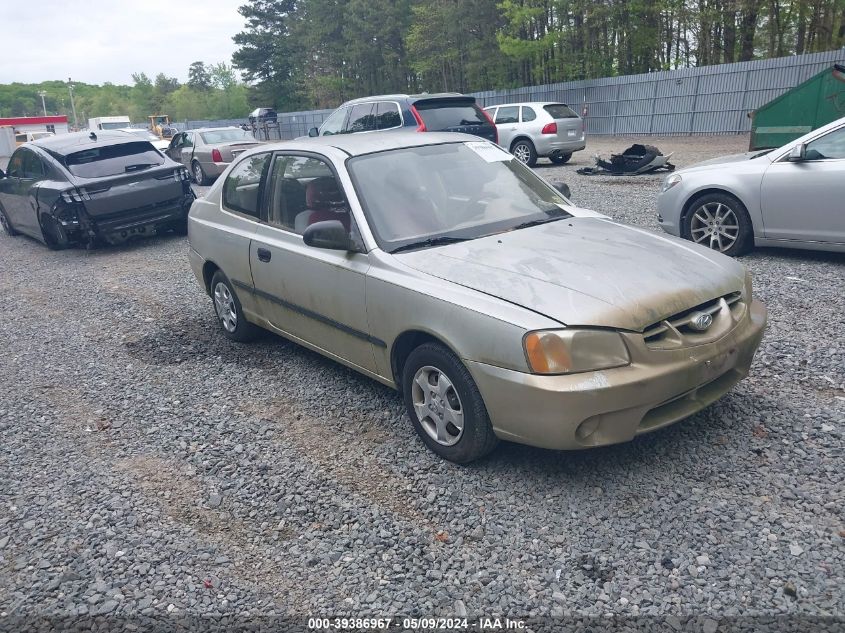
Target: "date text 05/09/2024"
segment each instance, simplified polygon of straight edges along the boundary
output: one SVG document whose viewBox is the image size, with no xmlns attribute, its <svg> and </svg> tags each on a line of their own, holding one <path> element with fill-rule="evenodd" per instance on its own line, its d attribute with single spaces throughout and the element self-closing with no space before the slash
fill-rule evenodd
<svg viewBox="0 0 845 633">
<path fill-rule="evenodd" d="M 525 630 L 525 624 L 524 620 L 503 617 L 453 618 L 423 617 L 391 617 L 387 618 L 369 617 L 310 617 L 307 624 L 308 629 L 316 631 L 369 631 L 373 632 L 395 630 L 428 631 L 474 631 Z"/>
</svg>

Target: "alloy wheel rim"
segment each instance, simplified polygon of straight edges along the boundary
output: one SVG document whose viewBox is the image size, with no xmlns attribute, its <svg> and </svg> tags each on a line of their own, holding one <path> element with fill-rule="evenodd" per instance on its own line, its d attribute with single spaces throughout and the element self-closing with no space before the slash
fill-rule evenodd
<svg viewBox="0 0 845 633">
<path fill-rule="evenodd" d="M 442 446 L 453 446 L 462 438 L 464 427 L 464 412 L 460 398 L 452 382 L 444 372 L 432 366 L 424 366 L 417 370 L 412 385 L 412 403 L 420 424 L 428 436 Z"/>
<path fill-rule="evenodd" d="M 194 165 L 194 177 L 197 183 L 201 183 L 202 179 L 202 171 L 201 167 L 198 163 Z"/>
<path fill-rule="evenodd" d="M 219 281 L 214 290 L 214 300 L 215 310 L 225 330 L 231 333 L 237 328 L 237 314 L 233 296 L 226 284 Z"/>
<path fill-rule="evenodd" d="M 739 236 L 739 224 L 735 212 L 727 205 L 717 202 L 711 202 L 700 206 L 693 214 L 690 229 L 692 240 L 697 243 L 707 246 L 712 249 L 722 252 L 729 250 L 736 242 Z"/>
<path fill-rule="evenodd" d="M 514 149 L 513 154 L 520 162 L 527 163 L 530 157 L 530 152 L 528 147 L 524 144 L 518 144 Z"/>
<path fill-rule="evenodd" d="M 4 212 L 0 209 L 0 225 L 5 230 L 3 231 L 9 232 L 10 227 L 7 219 Z"/>
</svg>

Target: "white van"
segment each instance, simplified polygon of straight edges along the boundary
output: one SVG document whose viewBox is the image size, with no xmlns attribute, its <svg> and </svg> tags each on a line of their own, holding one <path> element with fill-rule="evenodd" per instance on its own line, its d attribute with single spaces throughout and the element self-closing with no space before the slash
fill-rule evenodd
<svg viewBox="0 0 845 633">
<path fill-rule="evenodd" d="M 107 116 L 105 117 L 97 117 L 88 119 L 88 130 L 93 131 L 128 128 L 132 125 L 128 116 Z"/>
</svg>

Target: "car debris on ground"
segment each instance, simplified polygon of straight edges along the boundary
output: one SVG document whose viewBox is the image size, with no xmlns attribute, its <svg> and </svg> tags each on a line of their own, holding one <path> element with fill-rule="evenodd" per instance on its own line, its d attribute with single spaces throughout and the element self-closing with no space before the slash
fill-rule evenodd
<svg viewBox="0 0 845 633">
<path fill-rule="evenodd" d="M 596 167 L 586 167 L 578 169 L 577 173 L 584 175 L 606 174 L 615 175 L 637 175 L 655 172 L 659 170 L 674 171 L 675 166 L 668 160 L 673 154 L 665 155 L 655 146 L 639 144 L 634 144 L 619 154 L 612 154 L 609 161 L 603 160 L 597 153 L 595 157 Z"/>
</svg>

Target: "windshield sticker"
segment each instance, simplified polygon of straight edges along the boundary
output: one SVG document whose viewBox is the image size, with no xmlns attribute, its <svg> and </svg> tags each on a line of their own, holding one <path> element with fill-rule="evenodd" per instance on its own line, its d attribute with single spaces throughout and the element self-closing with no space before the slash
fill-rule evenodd
<svg viewBox="0 0 845 633">
<path fill-rule="evenodd" d="M 472 150 L 489 163 L 507 161 L 511 160 L 513 156 L 502 149 L 488 142 L 481 141 L 483 142 L 466 142 L 465 145 Z"/>
</svg>

